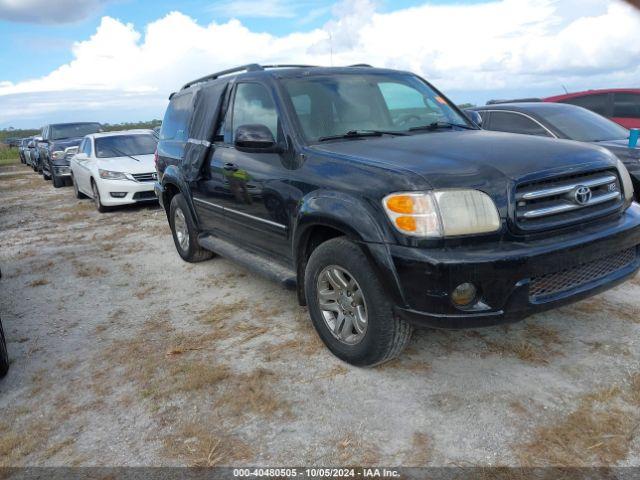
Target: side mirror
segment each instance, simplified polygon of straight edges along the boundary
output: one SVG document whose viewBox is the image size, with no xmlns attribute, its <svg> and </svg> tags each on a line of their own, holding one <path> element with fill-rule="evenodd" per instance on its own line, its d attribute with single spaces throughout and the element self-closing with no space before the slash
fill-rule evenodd
<svg viewBox="0 0 640 480">
<path fill-rule="evenodd" d="M 464 112 L 469 119 L 470 120 L 475 124 L 479 126 L 482 126 L 482 118 L 480 114 L 476 111 L 472 110 L 465 110 Z"/>
<path fill-rule="evenodd" d="M 277 146 L 276 142 L 270 130 L 267 126 L 260 124 L 248 124 L 239 126 L 235 132 L 235 146 L 238 150 L 242 151 L 258 153 L 262 152 L 267 153 L 279 153 L 282 149 Z"/>
<path fill-rule="evenodd" d="M 72 156 L 78 153 L 79 149 L 79 147 L 77 146 L 71 146 L 73 147 L 69 147 L 65 148 L 65 156 L 70 155 Z"/>
<path fill-rule="evenodd" d="M 636 148 L 640 135 L 640 129 L 635 128 L 632 128 L 631 130 L 630 128 L 628 148 Z"/>
<path fill-rule="evenodd" d="M 35 144 L 34 146 L 34 141 L 29 141 L 27 145 L 28 148 L 34 148 Z"/>
</svg>

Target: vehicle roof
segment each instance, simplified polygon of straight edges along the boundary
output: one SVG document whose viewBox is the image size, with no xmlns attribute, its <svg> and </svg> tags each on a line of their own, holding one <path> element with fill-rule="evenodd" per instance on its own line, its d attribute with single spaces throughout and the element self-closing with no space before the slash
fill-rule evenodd
<svg viewBox="0 0 640 480">
<path fill-rule="evenodd" d="M 212 74 L 206 77 L 189 82 L 182 87 L 181 91 L 210 82 L 221 80 L 228 80 L 236 78 L 258 78 L 262 77 L 281 78 L 292 78 L 304 75 L 359 74 L 407 74 L 412 72 L 390 69 L 373 67 L 363 64 L 336 67 L 320 66 L 262 66 L 255 64 L 245 66 Z"/>
<path fill-rule="evenodd" d="M 517 111 L 525 113 L 537 113 L 543 115 L 548 112 L 569 111 L 582 108 L 582 107 L 570 104 L 560 103 L 534 102 L 515 102 L 513 103 L 506 103 L 487 105 L 475 107 L 469 107 L 468 110 L 480 111 L 495 110 Z"/>
<path fill-rule="evenodd" d="M 48 127 L 55 126 L 74 125 L 93 124 L 100 124 L 100 122 L 65 122 L 63 123 L 57 123 L 47 124 L 44 126 L 50 126 Z"/>
<path fill-rule="evenodd" d="M 132 135 L 138 135 L 142 134 L 153 135 L 153 130 L 149 129 L 133 129 L 131 130 L 123 130 L 115 131 L 103 132 L 88 134 L 87 137 L 96 138 L 100 138 L 113 136 Z"/>
<path fill-rule="evenodd" d="M 616 93 L 633 93 L 640 94 L 640 88 L 612 88 L 610 89 L 594 89 L 557 95 L 544 98 L 543 101 L 547 102 L 551 102 L 569 98 L 582 96 L 587 95 L 595 94 Z"/>
</svg>

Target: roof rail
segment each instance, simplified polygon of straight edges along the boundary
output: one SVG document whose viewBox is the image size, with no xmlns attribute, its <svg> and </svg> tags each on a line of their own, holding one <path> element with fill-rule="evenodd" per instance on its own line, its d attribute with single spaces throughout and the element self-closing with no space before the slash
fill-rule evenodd
<svg viewBox="0 0 640 480">
<path fill-rule="evenodd" d="M 181 90 L 188 88 L 196 84 L 216 79 L 222 76 L 240 72 L 248 71 L 256 71 L 263 70 L 263 67 L 257 64 L 249 64 L 217 72 L 197 79 L 189 82 L 184 85 Z"/>
<path fill-rule="evenodd" d="M 487 101 L 486 105 L 492 105 L 508 103 L 512 103 L 535 102 L 542 102 L 542 98 L 529 97 L 531 98 L 508 99 L 510 100 L 504 99 L 496 99 Z"/>
<path fill-rule="evenodd" d="M 357 64 L 349 65 L 349 67 L 362 67 L 373 68 L 370 64 L 361 63 Z"/>
<path fill-rule="evenodd" d="M 296 64 L 275 64 L 273 65 L 261 65 L 262 69 L 267 69 L 286 68 L 313 68 L 318 67 L 314 65 Z"/>
</svg>

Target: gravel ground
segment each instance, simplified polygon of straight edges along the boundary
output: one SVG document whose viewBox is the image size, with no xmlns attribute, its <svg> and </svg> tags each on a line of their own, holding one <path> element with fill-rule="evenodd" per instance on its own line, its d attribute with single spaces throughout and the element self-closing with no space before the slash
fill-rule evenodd
<svg viewBox="0 0 640 480">
<path fill-rule="evenodd" d="M 164 213 L 157 207 L 131 207 L 99 215 L 89 200 L 75 200 L 71 188 L 56 189 L 23 166 L 0 171 L 0 310 L 12 362 L 9 374 L 0 384 L 0 466 L 115 465 L 404 465 L 640 465 L 640 282 L 638 278 L 597 297 L 508 326 L 471 331 L 418 331 L 402 358 L 373 369 L 356 369 L 336 359 L 320 344 L 304 309 L 298 306 L 294 294 L 221 258 L 194 265 L 182 262 L 175 251 Z"/>
</svg>

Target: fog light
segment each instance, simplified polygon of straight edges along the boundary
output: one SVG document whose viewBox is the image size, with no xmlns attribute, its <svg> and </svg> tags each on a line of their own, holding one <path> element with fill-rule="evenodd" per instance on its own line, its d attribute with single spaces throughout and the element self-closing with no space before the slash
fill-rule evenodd
<svg viewBox="0 0 640 480">
<path fill-rule="evenodd" d="M 475 286 L 471 283 L 466 282 L 459 285 L 454 289 L 451 295 L 451 298 L 455 306 L 460 307 L 467 307 L 474 303 L 476 299 L 477 295 L 477 290 Z"/>
<path fill-rule="evenodd" d="M 110 195 L 114 198 L 123 198 L 126 196 L 126 192 L 110 192 Z"/>
</svg>

